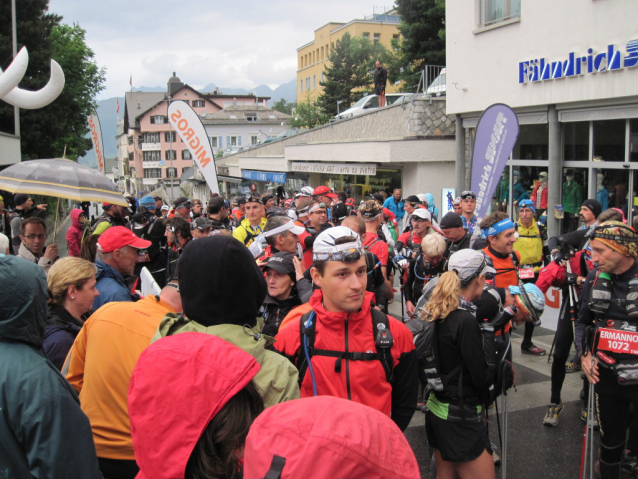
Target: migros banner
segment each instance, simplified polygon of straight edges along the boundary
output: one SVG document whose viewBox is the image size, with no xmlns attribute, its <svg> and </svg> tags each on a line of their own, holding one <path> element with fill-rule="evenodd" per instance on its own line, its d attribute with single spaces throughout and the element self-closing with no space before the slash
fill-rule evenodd
<svg viewBox="0 0 638 479">
<path fill-rule="evenodd" d="M 177 132 L 183 141 L 188 147 L 193 158 L 197 163 L 211 192 L 219 194 L 219 190 L 213 153 L 206 132 L 202 123 L 196 112 L 189 105 L 182 101 L 177 100 L 170 103 L 168 110 L 169 122 Z"/>
</svg>

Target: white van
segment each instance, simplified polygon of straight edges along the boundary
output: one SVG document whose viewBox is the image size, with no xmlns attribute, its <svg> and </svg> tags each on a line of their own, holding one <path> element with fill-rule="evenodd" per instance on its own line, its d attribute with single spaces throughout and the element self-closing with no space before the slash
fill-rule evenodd
<svg viewBox="0 0 638 479">
<path fill-rule="evenodd" d="M 337 115 L 335 118 L 340 119 L 350 118 L 379 107 L 378 95 L 368 95 L 363 97 L 353 105 L 353 106 Z M 410 95 L 409 93 L 390 93 L 385 95 L 386 101 L 386 106 L 392 105 L 395 102 L 403 97 L 403 96 Z"/>
</svg>

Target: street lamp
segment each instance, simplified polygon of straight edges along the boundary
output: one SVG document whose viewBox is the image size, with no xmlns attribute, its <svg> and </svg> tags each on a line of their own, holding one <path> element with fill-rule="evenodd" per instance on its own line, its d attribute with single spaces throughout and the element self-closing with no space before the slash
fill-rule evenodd
<svg viewBox="0 0 638 479">
<path fill-rule="evenodd" d="M 336 102 L 337 104 L 338 116 L 340 112 L 339 109 L 339 105 L 344 102 L 340 100 Z"/>
</svg>

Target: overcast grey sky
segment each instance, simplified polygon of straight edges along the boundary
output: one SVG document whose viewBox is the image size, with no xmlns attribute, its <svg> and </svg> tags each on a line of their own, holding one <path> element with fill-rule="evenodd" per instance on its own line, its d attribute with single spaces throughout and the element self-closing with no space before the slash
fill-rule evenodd
<svg viewBox="0 0 638 479">
<path fill-rule="evenodd" d="M 86 30 L 86 42 L 95 53 L 97 64 L 107 67 L 106 88 L 97 99 L 103 99 L 122 95 L 129 90 L 129 79 L 132 74 L 134 87 L 145 86 L 163 86 L 174 70 L 182 81 L 198 89 L 210 83 L 225 87 L 250 88 L 263 84 L 273 88 L 296 78 L 297 61 L 296 49 L 314 39 L 314 30 L 329 22 L 347 22 L 392 7 L 392 0 L 385 0 L 386 6 L 374 5 L 374 0 L 324 0 L 317 2 L 285 0 L 236 0 L 232 1 L 188 0 L 171 1 L 163 0 L 50 0 L 49 10 L 63 16 L 63 22 L 68 24 L 77 23 Z"/>
</svg>

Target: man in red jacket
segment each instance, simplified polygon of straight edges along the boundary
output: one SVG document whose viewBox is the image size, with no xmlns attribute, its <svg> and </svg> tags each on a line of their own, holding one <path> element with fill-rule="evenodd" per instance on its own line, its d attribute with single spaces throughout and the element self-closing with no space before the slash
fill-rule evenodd
<svg viewBox="0 0 638 479">
<path fill-rule="evenodd" d="M 340 397 L 367 405 L 391 417 L 400 429 L 405 430 L 413 414 L 417 398 L 418 366 L 411 333 L 403 323 L 371 307 L 373 294 L 366 292 L 367 279 L 365 253 L 358 235 L 347 227 L 340 226 L 328 229 L 318 235 L 314 243 L 312 275 L 313 283 L 322 289 L 316 290 L 310 300 L 312 311 L 304 315 L 299 322 L 293 323 L 278 333 L 274 346 L 294 363 L 300 371 L 301 397 L 324 395 Z"/>
</svg>

